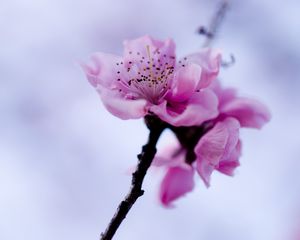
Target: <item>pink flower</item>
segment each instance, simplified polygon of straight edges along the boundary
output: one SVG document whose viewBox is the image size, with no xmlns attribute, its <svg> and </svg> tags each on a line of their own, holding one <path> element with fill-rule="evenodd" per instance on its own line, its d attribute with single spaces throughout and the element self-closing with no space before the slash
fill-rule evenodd
<svg viewBox="0 0 300 240">
<path fill-rule="evenodd" d="M 195 147 L 195 152 L 197 156 L 197 170 L 207 187 L 210 183 L 210 177 L 213 171 L 217 170 L 227 175 L 233 175 L 234 170 L 239 164 L 239 158 L 241 154 L 241 142 L 239 139 L 239 128 L 241 127 L 258 128 L 259 129 L 270 120 L 271 115 L 266 106 L 259 102 L 253 99 L 238 97 L 235 89 L 229 88 L 223 89 L 219 82 L 215 81 L 210 87 L 212 88 L 218 97 L 219 103 L 219 116 L 210 123 L 215 126 L 203 136 Z"/>
<path fill-rule="evenodd" d="M 92 55 L 89 62 L 81 65 L 89 81 L 97 90 L 106 108 L 114 115 L 122 119 L 128 119 L 141 118 L 148 114 L 154 114 L 163 120 L 175 126 L 187 126 L 198 125 L 217 116 L 218 112 L 217 106 L 218 102 L 217 98 L 214 92 L 208 87 L 218 74 L 221 59 L 220 54 L 215 52 L 210 49 L 204 49 L 197 53 L 184 57 L 176 64 L 175 49 L 175 45 L 173 41 L 169 39 L 165 41 L 155 40 L 148 36 L 145 36 L 137 39 L 124 42 L 124 52 L 123 57 L 102 53 L 96 53 Z"/>
<path fill-rule="evenodd" d="M 199 140 L 194 150 L 196 154 L 196 158 L 193 163 L 186 163 L 187 150 L 178 144 L 167 150 L 157 155 L 153 163 L 154 166 L 159 167 L 164 166 L 166 169 L 166 173 L 162 181 L 160 188 L 159 199 L 164 206 L 172 206 L 172 202 L 178 198 L 193 190 L 194 184 L 193 177 L 196 170 L 206 185 L 209 186 L 210 176 L 214 170 L 216 170 L 227 175 L 233 175 L 233 171 L 239 164 L 238 159 L 241 152 L 241 144 L 239 140 L 239 128 L 240 126 L 237 120 L 233 118 L 227 118 L 223 121 L 219 122 Z"/>
<path fill-rule="evenodd" d="M 194 173 L 197 172 L 208 188 L 210 181 L 211 175 L 215 170 L 227 175 L 232 176 L 236 167 L 240 166 L 239 159 L 241 152 L 241 141 L 239 138 L 239 132 L 241 127 L 261 128 L 266 123 L 270 120 L 270 114 L 267 108 L 262 104 L 254 100 L 238 97 L 235 90 L 231 89 L 223 89 L 217 81 L 212 88 L 219 98 L 219 114 L 215 119 L 208 121 L 198 128 L 206 129 L 200 137 L 195 146 L 187 146 L 192 148 L 183 147 L 188 144 L 175 144 L 173 148 L 158 154 L 153 163 L 154 166 L 164 166 L 167 170 L 160 187 L 160 200 L 163 205 L 167 206 L 171 206 L 172 202 L 182 196 L 191 191 L 194 187 L 193 178 Z M 194 157 L 192 163 L 189 158 L 188 151 L 193 151 Z"/>
</svg>

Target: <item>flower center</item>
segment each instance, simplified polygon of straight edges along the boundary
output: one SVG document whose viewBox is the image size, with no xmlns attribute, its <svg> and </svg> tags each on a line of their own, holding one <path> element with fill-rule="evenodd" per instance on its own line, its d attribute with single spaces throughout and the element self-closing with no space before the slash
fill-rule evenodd
<svg viewBox="0 0 300 240">
<path fill-rule="evenodd" d="M 132 56 L 131 60 L 125 63 L 121 62 L 116 64 L 122 67 L 117 73 L 124 77 L 125 74 L 127 76 L 122 79 L 121 77 L 117 80 L 126 88 L 126 92 L 130 93 L 133 98 L 142 98 L 146 99 L 154 104 L 159 104 L 161 99 L 165 96 L 170 85 L 170 81 L 172 80 L 174 70 L 175 56 L 169 56 L 166 54 L 162 54 L 160 50 L 156 49 L 151 51 L 150 46 L 147 45 L 144 55 L 139 52 L 134 53 L 132 52 L 128 52 Z"/>
</svg>

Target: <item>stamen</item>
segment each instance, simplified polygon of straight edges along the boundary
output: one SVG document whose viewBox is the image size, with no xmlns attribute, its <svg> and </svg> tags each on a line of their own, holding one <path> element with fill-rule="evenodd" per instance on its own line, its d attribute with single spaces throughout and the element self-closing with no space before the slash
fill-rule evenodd
<svg viewBox="0 0 300 240">
<path fill-rule="evenodd" d="M 127 88 L 135 97 L 139 97 L 147 99 L 152 102 L 156 104 L 160 103 L 160 101 L 167 92 L 169 85 L 169 81 L 174 71 L 174 64 L 175 56 L 170 55 L 160 52 L 160 49 L 156 48 L 153 52 L 152 46 L 146 44 L 146 53 L 144 57 L 141 52 L 135 52 L 137 56 L 138 56 L 136 60 L 128 62 L 128 65 L 123 62 L 118 62 L 117 65 L 118 66 L 117 73 L 118 74 L 126 72 L 127 77 L 122 78 L 117 76 L 117 82 L 118 80 L 123 88 Z M 134 52 L 129 52 L 130 55 Z"/>
<path fill-rule="evenodd" d="M 148 44 L 146 47 L 147 51 L 148 59 L 149 57 L 149 62 L 148 62 L 150 65 L 150 77 L 152 78 L 153 75 L 152 72 L 153 58 L 151 58 L 150 50 L 150 46 Z"/>
</svg>

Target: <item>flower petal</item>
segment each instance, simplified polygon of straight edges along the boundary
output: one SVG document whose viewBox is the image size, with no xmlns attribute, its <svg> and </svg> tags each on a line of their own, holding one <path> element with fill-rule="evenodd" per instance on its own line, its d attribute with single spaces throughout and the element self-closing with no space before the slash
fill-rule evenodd
<svg viewBox="0 0 300 240">
<path fill-rule="evenodd" d="M 215 170 L 215 166 L 214 166 L 207 161 L 199 160 L 197 162 L 196 169 L 198 173 L 203 181 L 206 187 L 209 187 L 210 185 L 210 180 L 212 172 Z"/>
<path fill-rule="evenodd" d="M 241 154 L 241 141 L 238 141 L 237 146 L 236 144 L 235 148 L 228 157 L 227 159 L 222 159 L 217 168 L 218 171 L 229 176 L 233 176 L 235 168 L 239 166 L 240 165 L 239 160 L 239 158 Z"/>
<path fill-rule="evenodd" d="M 171 62 L 175 62 L 175 44 L 172 39 L 168 39 L 164 41 L 157 40 L 147 35 L 144 36 L 133 40 L 125 40 L 124 43 L 124 57 L 126 61 L 130 61 L 131 60 L 137 63 L 141 61 L 145 61 L 152 60 L 153 57 L 154 64 L 156 63 L 157 65 L 157 60 L 159 59 L 168 58 L 168 60 L 171 56 Z"/>
<path fill-rule="evenodd" d="M 147 114 L 146 109 L 147 101 L 143 99 L 133 100 L 126 99 L 121 95 L 120 95 L 118 91 L 109 90 L 105 88 L 98 86 L 97 89 L 100 95 L 102 101 L 108 111 L 117 117 L 122 119 L 124 120 L 131 119 L 135 119 L 143 117 Z"/>
<path fill-rule="evenodd" d="M 197 156 L 197 167 L 200 172 L 199 173 L 201 177 L 202 175 L 202 171 L 201 173 L 202 167 L 198 168 L 199 166 L 204 164 L 206 167 L 207 163 L 214 167 L 218 165 L 224 153 L 225 149 L 229 136 L 229 134 L 227 130 L 225 125 L 220 123 L 221 124 L 218 124 L 201 138 L 195 148 L 195 152 Z"/>
<path fill-rule="evenodd" d="M 148 54 L 147 46 L 149 46 L 150 50 L 154 51 L 158 49 L 160 49 L 159 50 L 161 54 L 165 54 L 169 56 L 175 56 L 175 44 L 172 39 L 168 39 L 164 41 L 157 40 L 147 35 L 145 35 L 145 36 L 131 40 L 128 40 L 124 41 L 124 57 L 126 58 L 130 58 L 135 55 L 147 56 Z"/>
<path fill-rule="evenodd" d="M 159 105 L 155 105 L 151 106 L 149 110 L 157 115 L 158 117 L 174 126 L 190 126 L 199 125 L 208 120 L 213 118 L 217 116 L 218 112 L 217 108 L 218 102 L 217 98 L 213 92 L 207 89 L 206 89 L 199 92 L 195 92 L 193 96 L 189 100 L 188 102 L 183 105 L 182 103 L 167 103 L 166 101 Z"/>
<path fill-rule="evenodd" d="M 220 81 L 217 79 L 212 82 L 212 83 L 209 87 L 217 96 L 219 100 L 219 111 L 222 112 L 223 106 L 224 106 L 229 102 L 236 98 L 237 96 L 237 92 L 235 88 L 223 88 L 221 85 Z"/>
<path fill-rule="evenodd" d="M 164 206 L 172 207 L 171 203 L 175 200 L 189 192 L 193 190 L 194 186 L 194 181 L 193 177 L 194 175 L 194 171 L 191 166 L 187 165 L 185 166 L 187 167 L 172 167 L 168 169 L 166 174 L 162 181 L 160 188 L 159 198 L 161 202 Z"/>
<path fill-rule="evenodd" d="M 195 91 L 199 81 L 201 74 L 201 68 L 199 65 L 193 64 L 189 64 L 189 65 L 179 68 L 176 72 L 175 70 L 174 78 L 172 82 L 172 95 L 170 98 L 174 101 L 179 102 L 183 102 L 189 99 L 189 98 Z"/>
<path fill-rule="evenodd" d="M 228 117 L 220 123 L 220 125 L 222 124 L 227 129 L 228 135 L 227 144 L 226 142 L 225 150 L 223 154 L 222 159 L 230 158 L 230 156 L 235 149 L 238 143 L 239 139 L 239 133 L 240 125 L 238 121 L 234 118 L 230 117 Z"/>
<path fill-rule="evenodd" d="M 266 123 L 270 120 L 271 116 L 271 115 L 267 107 L 258 101 L 246 98 L 235 98 L 222 107 L 222 112 L 229 116 L 236 117 L 234 118 L 238 119 L 242 127 L 258 128 L 259 129 Z"/>
<path fill-rule="evenodd" d="M 110 88 L 114 86 L 117 80 L 120 76 L 118 76 L 118 74 L 117 63 L 122 61 L 121 57 L 110 54 L 107 54 L 99 52 L 92 55 L 91 56 L 88 62 L 84 63 L 81 63 L 81 66 L 86 75 L 87 78 L 91 84 L 95 87 L 99 84 L 103 86 L 104 87 Z"/>
<path fill-rule="evenodd" d="M 198 85 L 198 89 L 204 88 L 210 85 L 212 81 L 216 78 L 219 72 L 221 60 L 221 55 L 219 51 L 208 48 L 203 48 L 200 52 L 186 56 L 184 59 L 186 59 L 187 63 L 193 63 L 197 64 L 202 68 L 201 77 L 201 78 Z"/>
<path fill-rule="evenodd" d="M 218 123 L 207 133 L 202 137 L 198 143 L 195 148 L 195 152 L 197 156 L 196 165 L 197 170 L 200 176 L 203 180 L 207 187 L 209 186 L 210 176 L 213 170 L 218 168 L 219 165 L 223 158 L 224 159 L 229 158 L 238 143 L 239 129 L 240 126 L 238 121 L 233 118 L 227 118 L 223 121 Z"/>
</svg>

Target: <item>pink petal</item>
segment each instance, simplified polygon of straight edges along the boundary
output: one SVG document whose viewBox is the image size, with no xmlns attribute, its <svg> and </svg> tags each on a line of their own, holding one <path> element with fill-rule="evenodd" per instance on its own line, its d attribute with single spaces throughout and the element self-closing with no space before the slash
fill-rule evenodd
<svg viewBox="0 0 300 240">
<path fill-rule="evenodd" d="M 131 119 L 135 119 L 143 117 L 147 114 L 146 107 L 147 101 L 143 99 L 133 100 L 125 99 L 124 96 L 120 95 L 118 91 L 109 90 L 105 88 L 98 86 L 98 88 L 97 89 L 100 95 L 102 101 L 105 106 L 109 112 L 118 117 L 124 120 Z"/>
<path fill-rule="evenodd" d="M 238 121 L 234 118 L 230 117 L 228 117 L 220 123 L 220 125 L 222 124 L 227 129 L 228 135 L 227 144 L 226 142 L 225 150 L 222 157 L 224 159 L 229 158 L 232 153 L 235 149 L 238 143 L 239 139 L 239 133 L 240 125 Z"/>
<path fill-rule="evenodd" d="M 217 79 L 213 81 L 209 88 L 216 94 L 219 100 L 219 111 L 222 112 L 223 107 L 229 102 L 236 98 L 237 97 L 237 93 L 236 89 L 232 88 L 223 88 L 221 85 L 220 81 Z"/>
<path fill-rule="evenodd" d="M 193 178 L 194 174 L 194 170 L 188 165 L 185 166 L 187 167 L 173 167 L 168 169 L 166 174 L 161 183 L 159 196 L 161 203 L 165 206 L 172 207 L 171 203 L 175 200 L 189 192 L 193 190 L 194 186 L 194 180 Z"/>
<path fill-rule="evenodd" d="M 103 53 L 99 52 L 94 54 L 90 57 L 89 61 L 85 63 L 81 63 L 81 66 L 86 75 L 87 78 L 91 84 L 95 87 L 99 84 L 105 87 L 109 88 L 113 86 L 119 77 L 117 73 L 118 71 L 117 67 L 117 63 L 122 61 L 122 58 L 118 56 Z"/>
<path fill-rule="evenodd" d="M 183 102 L 189 99 L 191 95 L 195 92 L 197 86 L 200 79 L 201 73 L 201 67 L 198 65 L 194 64 L 190 64 L 185 67 L 182 67 L 175 71 L 173 82 L 171 89 L 172 89 L 172 94 L 171 99 L 174 101 L 179 102 Z"/>
<path fill-rule="evenodd" d="M 239 120 L 242 127 L 261 128 L 264 124 L 270 120 L 271 115 L 267 108 L 261 103 L 255 100 L 250 99 L 246 98 L 237 97 L 236 89 L 230 88 L 223 88 L 218 80 L 215 80 L 210 87 L 216 94 L 219 100 L 219 109 L 220 113 L 225 115 L 234 117 Z"/>
<path fill-rule="evenodd" d="M 154 64 L 159 65 L 157 62 L 158 59 L 161 59 L 173 57 L 171 62 L 175 62 L 175 44 L 172 39 L 168 39 L 164 41 L 157 40 L 147 35 L 133 40 L 128 40 L 124 41 L 124 58 L 128 61 L 132 60 L 133 61 L 137 63 L 139 63 L 141 60 L 146 61 L 151 60 L 153 57 Z"/>
<path fill-rule="evenodd" d="M 215 170 L 215 166 L 213 165 L 207 161 L 201 160 L 197 160 L 197 162 L 196 169 L 198 173 L 203 181 L 206 187 L 209 187 L 210 185 L 210 180 L 212 172 Z"/>
<path fill-rule="evenodd" d="M 209 182 L 211 173 L 212 173 L 213 169 L 217 169 L 222 159 L 227 158 L 231 155 L 235 148 L 238 142 L 239 130 L 240 125 L 236 119 L 232 118 L 227 118 L 223 121 L 218 123 L 207 133 L 202 137 L 198 143 L 195 148 L 195 152 L 197 156 L 196 165 L 197 170 L 200 176 L 203 180 L 206 185 L 209 186 Z"/>
<path fill-rule="evenodd" d="M 236 117 L 234 118 L 238 119 L 242 127 L 258 128 L 259 129 L 266 123 L 270 120 L 271 116 L 270 112 L 269 111 L 266 106 L 259 102 L 255 100 L 244 98 L 235 98 L 235 99 L 229 102 L 225 105 L 223 106 L 222 111 L 224 113 L 229 116 Z"/>
<path fill-rule="evenodd" d="M 195 148 L 195 152 L 198 158 L 198 162 L 202 162 L 200 163 L 206 162 L 210 163 L 213 166 L 217 166 L 223 155 L 225 151 L 226 146 L 229 136 L 229 134 L 225 125 L 221 123 L 218 123 L 217 125 L 202 137 L 198 143 Z"/>
<path fill-rule="evenodd" d="M 195 92 L 194 94 L 184 106 L 180 103 L 170 103 L 164 102 L 159 105 L 155 105 L 151 106 L 149 110 L 157 115 L 158 117 L 174 126 L 190 126 L 199 125 L 208 120 L 216 117 L 218 113 L 217 106 L 218 103 L 217 98 L 213 92 L 207 89 L 206 89 L 199 92 Z"/>
<path fill-rule="evenodd" d="M 186 58 L 188 63 L 193 63 L 197 64 L 202 68 L 201 77 L 200 81 L 199 82 L 198 89 L 204 88 L 210 85 L 212 81 L 216 78 L 219 72 L 220 65 L 221 61 L 221 55 L 219 51 L 208 48 L 204 48 L 206 49 L 203 49 L 199 52 L 194 54 L 188 55 Z M 180 61 L 184 62 L 184 59 Z"/>
<path fill-rule="evenodd" d="M 235 168 L 239 166 L 240 165 L 239 160 L 239 158 L 241 154 L 241 142 L 239 141 L 236 146 L 234 150 L 227 159 L 222 159 L 217 169 L 220 172 L 227 175 L 232 176 L 234 173 Z"/>
</svg>

